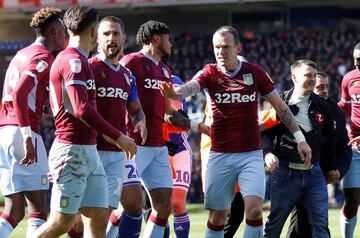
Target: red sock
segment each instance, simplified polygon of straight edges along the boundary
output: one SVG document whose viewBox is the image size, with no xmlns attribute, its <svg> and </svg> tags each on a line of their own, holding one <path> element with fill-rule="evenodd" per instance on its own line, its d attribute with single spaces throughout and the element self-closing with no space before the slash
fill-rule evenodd
<svg viewBox="0 0 360 238">
<path fill-rule="evenodd" d="M 220 231 L 224 230 L 225 225 L 221 225 L 219 226 L 212 224 L 209 220 L 207 223 L 207 227 L 212 230 L 215 231 Z"/>
<path fill-rule="evenodd" d="M 7 221 L 13 228 L 14 230 L 17 225 L 17 222 L 14 220 L 8 215 L 4 213 L 3 212 L 0 216 L 1 217 Z"/>
</svg>

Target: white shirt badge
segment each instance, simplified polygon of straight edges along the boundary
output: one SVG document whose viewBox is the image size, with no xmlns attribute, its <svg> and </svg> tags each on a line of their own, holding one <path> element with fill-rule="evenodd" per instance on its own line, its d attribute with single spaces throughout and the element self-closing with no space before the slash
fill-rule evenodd
<svg viewBox="0 0 360 238">
<path fill-rule="evenodd" d="M 43 60 L 40 60 L 36 66 L 36 70 L 40 73 L 44 71 L 48 66 L 47 62 Z"/>
<path fill-rule="evenodd" d="M 69 62 L 71 71 L 75 73 L 80 73 L 82 69 L 82 63 L 80 59 L 70 59 Z"/>
</svg>

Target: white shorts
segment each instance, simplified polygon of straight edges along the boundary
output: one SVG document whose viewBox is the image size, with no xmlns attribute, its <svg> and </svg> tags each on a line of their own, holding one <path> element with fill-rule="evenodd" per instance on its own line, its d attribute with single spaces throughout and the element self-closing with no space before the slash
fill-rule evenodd
<svg viewBox="0 0 360 238">
<path fill-rule="evenodd" d="M 153 147 L 137 146 L 137 153 L 135 157 L 136 161 L 136 164 L 138 168 L 141 179 L 145 186 L 148 191 L 158 188 L 172 188 L 173 186 L 172 175 L 172 171 L 168 157 L 168 151 L 165 146 L 161 147 Z"/>
<path fill-rule="evenodd" d="M 360 154 L 357 150 L 353 150 L 352 153 L 352 159 L 350 167 L 348 171 L 345 175 L 342 180 L 342 184 L 343 188 L 360 188 Z"/>
<path fill-rule="evenodd" d="M 174 169 L 176 173 L 176 178 L 173 178 L 173 184 L 174 188 L 181 189 L 187 191 L 189 189 L 191 181 L 191 171 L 192 159 L 190 154 L 188 150 L 184 150 L 179 153 L 176 154 L 172 157 L 170 157 L 173 163 Z"/>
<path fill-rule="evenodd" d="M 81 207 L 95 207 L 108 208 L 108 187 L 105 172 L 96 149 L 96 145 L 88 145 L 66 144 L 55 141 L 51 148 L 49 156 L 49 166 L 51 179 L 53 183 L 51 203 L 51 208 L 59 212 L 67 214 L 76 214 Z"/>
<path fill-rule="evenodd" d="M 120 201 L 123 183 L 124 167 L 125 156 L 124 152 L 120 151 L 98 151 L 100 159 L 103 165 L 105 171 L 108 187 L 108 198 L 109 202 L 108 203 L 109 207 L 117 208 L 119 201 Z"/>
<path fill-rule="evenodd" d="M 21 165 L 19 163 L 24 157 L 23 138 L 18 126 L 5 126 L 0 128 L 0 152 L 2 169 L 0 169 L 1 177 L 1 190 L 4 196 L 26 191 L 47 190 L 49 189 L 48 177 L 47 174 L 49 172 L 46 151 L 42 138 L 39 134 L 32 132 L 32 141 L 37 153 L 37 161 L 29 166 Z"/>
<path fill-rule="evenodd" d="M 261 150 L 238 153 L 220 153 L 211 151 L 206 171 L 205 190 L 205 208 L 208 209 L 225 210 L 229 209 L 234 198 L 235 192 L 236 180 L 238 180 L 243 197 L 250 196 L 256 196 L 263 199 L 265 194 L 265 184 L 264 186 L 265 177 L 263 157 L 263 154 Z"/>
</svg>

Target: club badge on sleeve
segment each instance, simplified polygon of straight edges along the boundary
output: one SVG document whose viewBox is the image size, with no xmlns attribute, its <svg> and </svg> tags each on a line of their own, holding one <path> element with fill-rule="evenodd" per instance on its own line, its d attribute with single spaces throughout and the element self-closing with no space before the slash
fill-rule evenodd
<svg viewBox="0 0 360 238">
<path fill-rule="evenodd" d="M 80 73 L 82 68 L 82 63 L 80 59 L 70 59 L 69 62 L 71 71 L 75 73 Z"/>
<path fill-rule="evenodd" d="M 43 60 L 41 60 L 37 63 L 36 68 L 36 70 L 40 73 L 44 71 L 48 66 L 47 62 Z"/>
</svg>

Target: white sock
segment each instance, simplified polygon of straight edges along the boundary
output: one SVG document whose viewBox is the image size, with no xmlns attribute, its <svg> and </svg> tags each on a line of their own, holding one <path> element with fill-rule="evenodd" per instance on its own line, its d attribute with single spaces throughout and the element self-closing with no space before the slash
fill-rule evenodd
<svg viewBox="0 0 360 238">
<path fill-rule="evenodd" d="M 243 235 L 243 238 L 262 238 L 263 236 L 263 226 L 251 226 L 247 224 L 246 223 Z"/>
<path fill-rule="evenodd" d="M 346 218 L 343 213 L 344 212 L 340 212 L 340 226 L 341 234 L 342 238 L 353 238 L 355 228 L 357 221 L 357 216 L 355 216 L 350 219 Z"/>
<path fill-rule="evenodd" d="M 38 218 L 29 218 L 28 221 L 26 236 L 26 238 L 31 238 L 35 232 L 40 226 L 46 222 L 45 220 Z"/>
<path fill-rule="evenodd" d="M 211 230 L 209 227 L 206 227 L 205 238 L 223 238 L 224 236 L 224 230 L 218 231 Z"/>
<path fill-rule="evenodd" d="M 146 224 L 144 231 L 143 238 L 160 238 L 164 236 L 164 233 L 165 227 L 161 226 L 158 225 L 153 222 L 149 219 Z"/>
<path fill-rule="evenodd" d="M 5 219 L 2 217 L 0 217 L 0 238 L 5 238 L 9 237 L 9 235 L 13 232 L 13 228 L 11 224 Z"/>
</svg>

